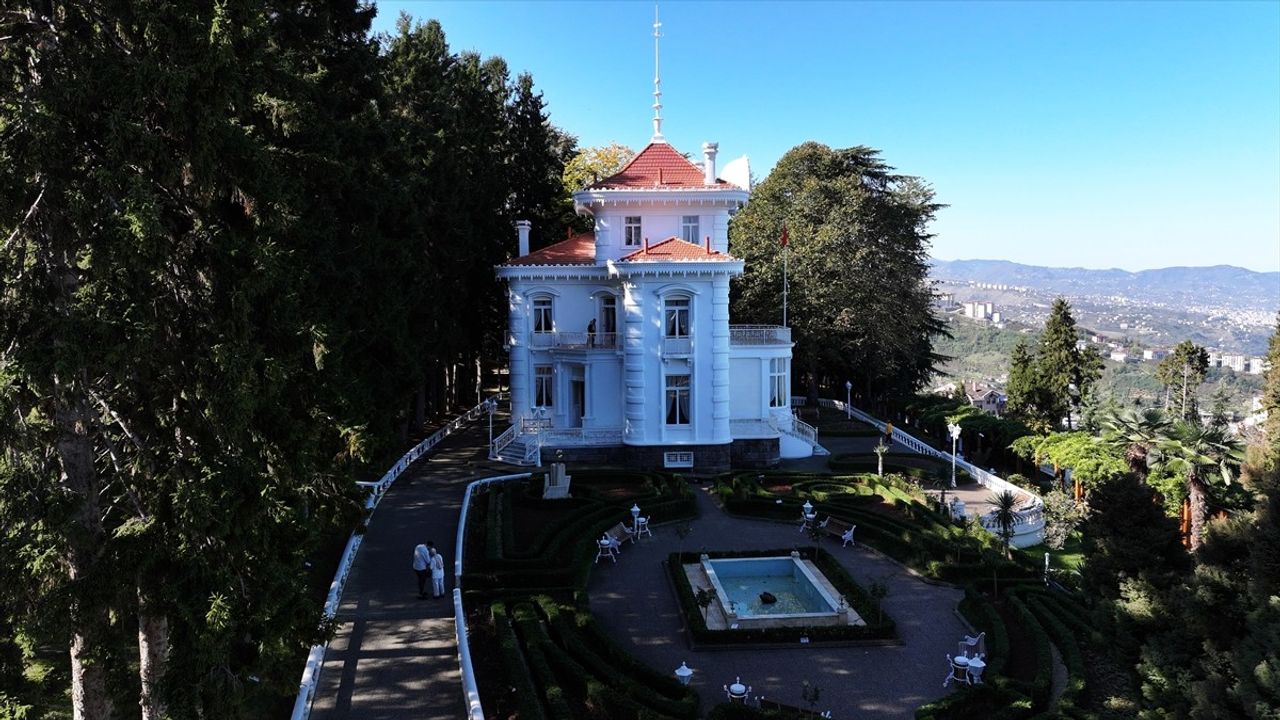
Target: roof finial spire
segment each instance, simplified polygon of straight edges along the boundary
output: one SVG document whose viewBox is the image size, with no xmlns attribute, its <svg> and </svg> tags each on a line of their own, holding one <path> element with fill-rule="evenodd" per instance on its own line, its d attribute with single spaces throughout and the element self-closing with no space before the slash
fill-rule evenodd
<svg viewBox="0 0 1280 720">
<path fill-rule="evenodd" d="M 654 102 L 653 106 L 655 114 L 653 120 L 654 132 L 650 142 L 666 142 L 661 130 L 662 119 L 661 114 L 662 105 L 661 100 L 661 91 L 659 65 L 659 39 L 661 35 L 660 29 L 662 25 L 658 16 L 658 6 L 655 2 L 655 20 L 653 26 L 655 65 L 654 90 Z"/>
</svg>

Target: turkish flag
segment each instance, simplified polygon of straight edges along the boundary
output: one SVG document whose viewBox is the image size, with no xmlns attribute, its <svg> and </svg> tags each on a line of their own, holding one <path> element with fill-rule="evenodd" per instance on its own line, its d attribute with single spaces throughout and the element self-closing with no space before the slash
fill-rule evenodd
<svg viewBox="0 0 1280 720">
<path fill-rule="evenodd" d="M 788 228 L 784 223 L 782 230 L 781 239 L 781 246 L 785 248 L 789 245 L 789 239 Z"/>
</svg>

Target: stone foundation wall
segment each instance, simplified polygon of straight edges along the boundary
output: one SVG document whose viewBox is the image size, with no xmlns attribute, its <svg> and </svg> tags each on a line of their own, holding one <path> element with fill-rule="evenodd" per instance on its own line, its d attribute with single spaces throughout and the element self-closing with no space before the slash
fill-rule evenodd
<svg viewBox="0 0 1280 720">
<path fill-rule="evenodd" d="M 667 470 L 704 474 L 724 472 L 733 468 L 754 469 L 777 467 L 780 459 L 779 439 L 739 439 L 728 445 L 605 446 L 542 448 L 542 461 L 544 465 L 555 462 L 595 466 L 623 466 L 640 470 Z M 693 452 L 694 468 L 665 468 L 665 452 Z"/>
<path fill-rule="evenodd" d="M 780 442 L 777 437 L 767 439 L 742 439 L 733 441 L 731 448 L 731 460 L 733 468 L 748 469 L 760 469 L 777 467 L 780 461 Z"/>
<path fill-rule="evenodd" d="M 704 473 L 719 473 L 731 469 L 730 445 L 670 445 L 668 446 L 626 446 L 627 465 L 635 469 L 681 472 Z M 692 452 L 694 457 L 694 468 L 665 468 L 665 452 Z"/>
<path fill-rule="evenodd" d="M 621 445 L 612 446 L 586 446 L 557 448 L 545 447 L 541 450 L 543 466 L 556 462 L 563 462 L 573 465 L 598 466 L 623 466 L 627 465 L 626 447 Z"/>
</svg>

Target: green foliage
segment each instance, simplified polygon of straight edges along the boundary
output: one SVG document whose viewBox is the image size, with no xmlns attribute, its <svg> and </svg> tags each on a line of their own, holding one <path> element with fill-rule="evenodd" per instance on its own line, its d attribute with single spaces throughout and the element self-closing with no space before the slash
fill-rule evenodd
<svg viewBox="0 0 1280 720">
<path fill-rule="evenodd" d="M 1056 432 L 1041 436 L 1025 436 L 1012 443 L 1011 448 L 1016 454 L 1037 464 L 1050 464 L 1059 470 L 1068 468 L 1072 469 L 1072 478 L 1088 487 L 1093 487 L 1126 471 L 1126 464 L 1113 445 L 1099 444 L 1090 433 L 1078 432 Z"/>
<path fill-rule="evenodd" d="M 47 647 L 84 643 L 90 719 L 137 703 L 141 679 L 163 688 L 149 714 L 230 718 L 286 712 L 306 647 L 321 635 L 319 602 L 307 570 L 331 536 L 349 531 L 360 515 L 354 480 L 397 449 L 413 423 L 460 400 L 456 382 L 427 389 L 452 366 L 471 368 L 498 348 L 504 309 L 491 267 L 506 257 L 512 212 L 553 219 L 565 210 L 559 172 L 571 141 L 547 125 L 540 99 L 526 76 L 511 84 L 502 60 L 450 52 L 439 24 L 400 23 L 395 34 L 376 43 L 369 35 L 372 5 L 230 1 L 202 13 L 181 4 L 51 4 L 51 17 L 6 15 L 0 77 L 0 153 L 0 443 L 8 450 L 0 464 L 1 579 L 0 616 Z M 155 618 L 169 622 L 158 673 L 184 679 L 138 678 L 137 632 Z"/>
<path fill-rule="evenodd" d="M 783 280 L 780 238 L 784 224 L 789 230 L 789 323 L 792 327 L 796 376 L 809 375 L 811 390 L 852 380 L 858 393 L 888 396 L 913 392 L 929 377 L 938 359 L 931 350 L 931 338 L 943 330 L 932 310 L 932 291 L 927 278 L 927 227 L 939 207 L 930 188 L 918 178 L 895 174 L 874 149 L 859 147 L 837 150 L 809 141 L 786 152 L 766 179 L 754 188 L 752 201 L 734 217 L 730 227 L 730 252 L 746 261 L 746 274 L 732 289 L 732 315 L 741 322 L 779 323 Z"/>
<path fill-rule="evenodd" d="M 615 142 L 605 146 L 583 148 L 572 156 L 565 164 L 562 176 L 562 186 L 570 192 L 577 192 L 592 183 L 610 176 L 620 170 L 636 153 L 630 148 Z"/>
<path fill-rule="evenodd" d="M 1044 539 L 1045 545 L 1054 550 L 1060 550 L 1064 548 L 1067 540 L 1088 514 L 1087 509 L 1078 504 L 1071 496 L 1059 489 L 1055 489 L 1043 496 L 1045 523 Z"/>
<path fill-rule="evenodd" d="M 1196 345 L 1188 339 L 1179 343 L 1168 356 L 1161 361 L 1156 372 L 1156 377 L 1165 387 L 1165 409 L 1176 409 L 1176 415 L 1185 420 L 1194 421 L 1198 420 L 1198 406 L 1196 391 L 1204 380 L 1208 369 L 1208 353 L 1206 349 Z"/>
</svg>

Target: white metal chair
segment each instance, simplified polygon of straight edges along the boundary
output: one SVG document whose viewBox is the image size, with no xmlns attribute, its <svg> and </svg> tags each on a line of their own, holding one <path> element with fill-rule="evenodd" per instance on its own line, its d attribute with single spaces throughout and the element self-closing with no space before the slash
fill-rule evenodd
<svg viewBox="0 0 1280 720">
<path fill-rule="evenodd" d="M 853 537 L 856 526 L 851 526 L 843 533 L 840 538 L 842 541 L 842 547 L 848 546 L 849 544 L 853 543 Z"/>
<path fill-rule="evenodd" d="M 808 529 L 812 528 L 814 522 L 818 516 L 817 511 L 810 514 L 806 514 L 802 512 L 802 521 L 798 530 L 802 532 Z"/>
<path fill-rule="evenodd" d="M 603 557 L 608 557 L 612 562 L 616 563 L 616 552 L 615 547 L 616 540 L 606 535 L 597 541 L 597 554 L 594 562 L 598 562 Z"/>
<path fill-rule="evenodd" d="M 953 658 L 951 655 L 947 655 L 949 667 L 949 672 L 944 680 L 943 687 L 945 688 L 949 686 L 950 682 L 955 681 L 969 685 L 968 664 L 967 659 L 962 656 L 957 656 Z"/>
<path fill-rule="evenodd" d="M 958 643 L 958 655 L 969 657 L 979 655 L 985 655 L 985 632 L 981 632 L 976 636 L 970 636 L 966 635 L 963 640 Z"/>
<path fill-rule="evenodd" d="M 636 527 L 634 535 L 637 538 L 647 535 L 651 537 L 652 533 L 649 526 L 650 518 L 648 517 L 637 517 L 636 522 Z"/>
</svg>

